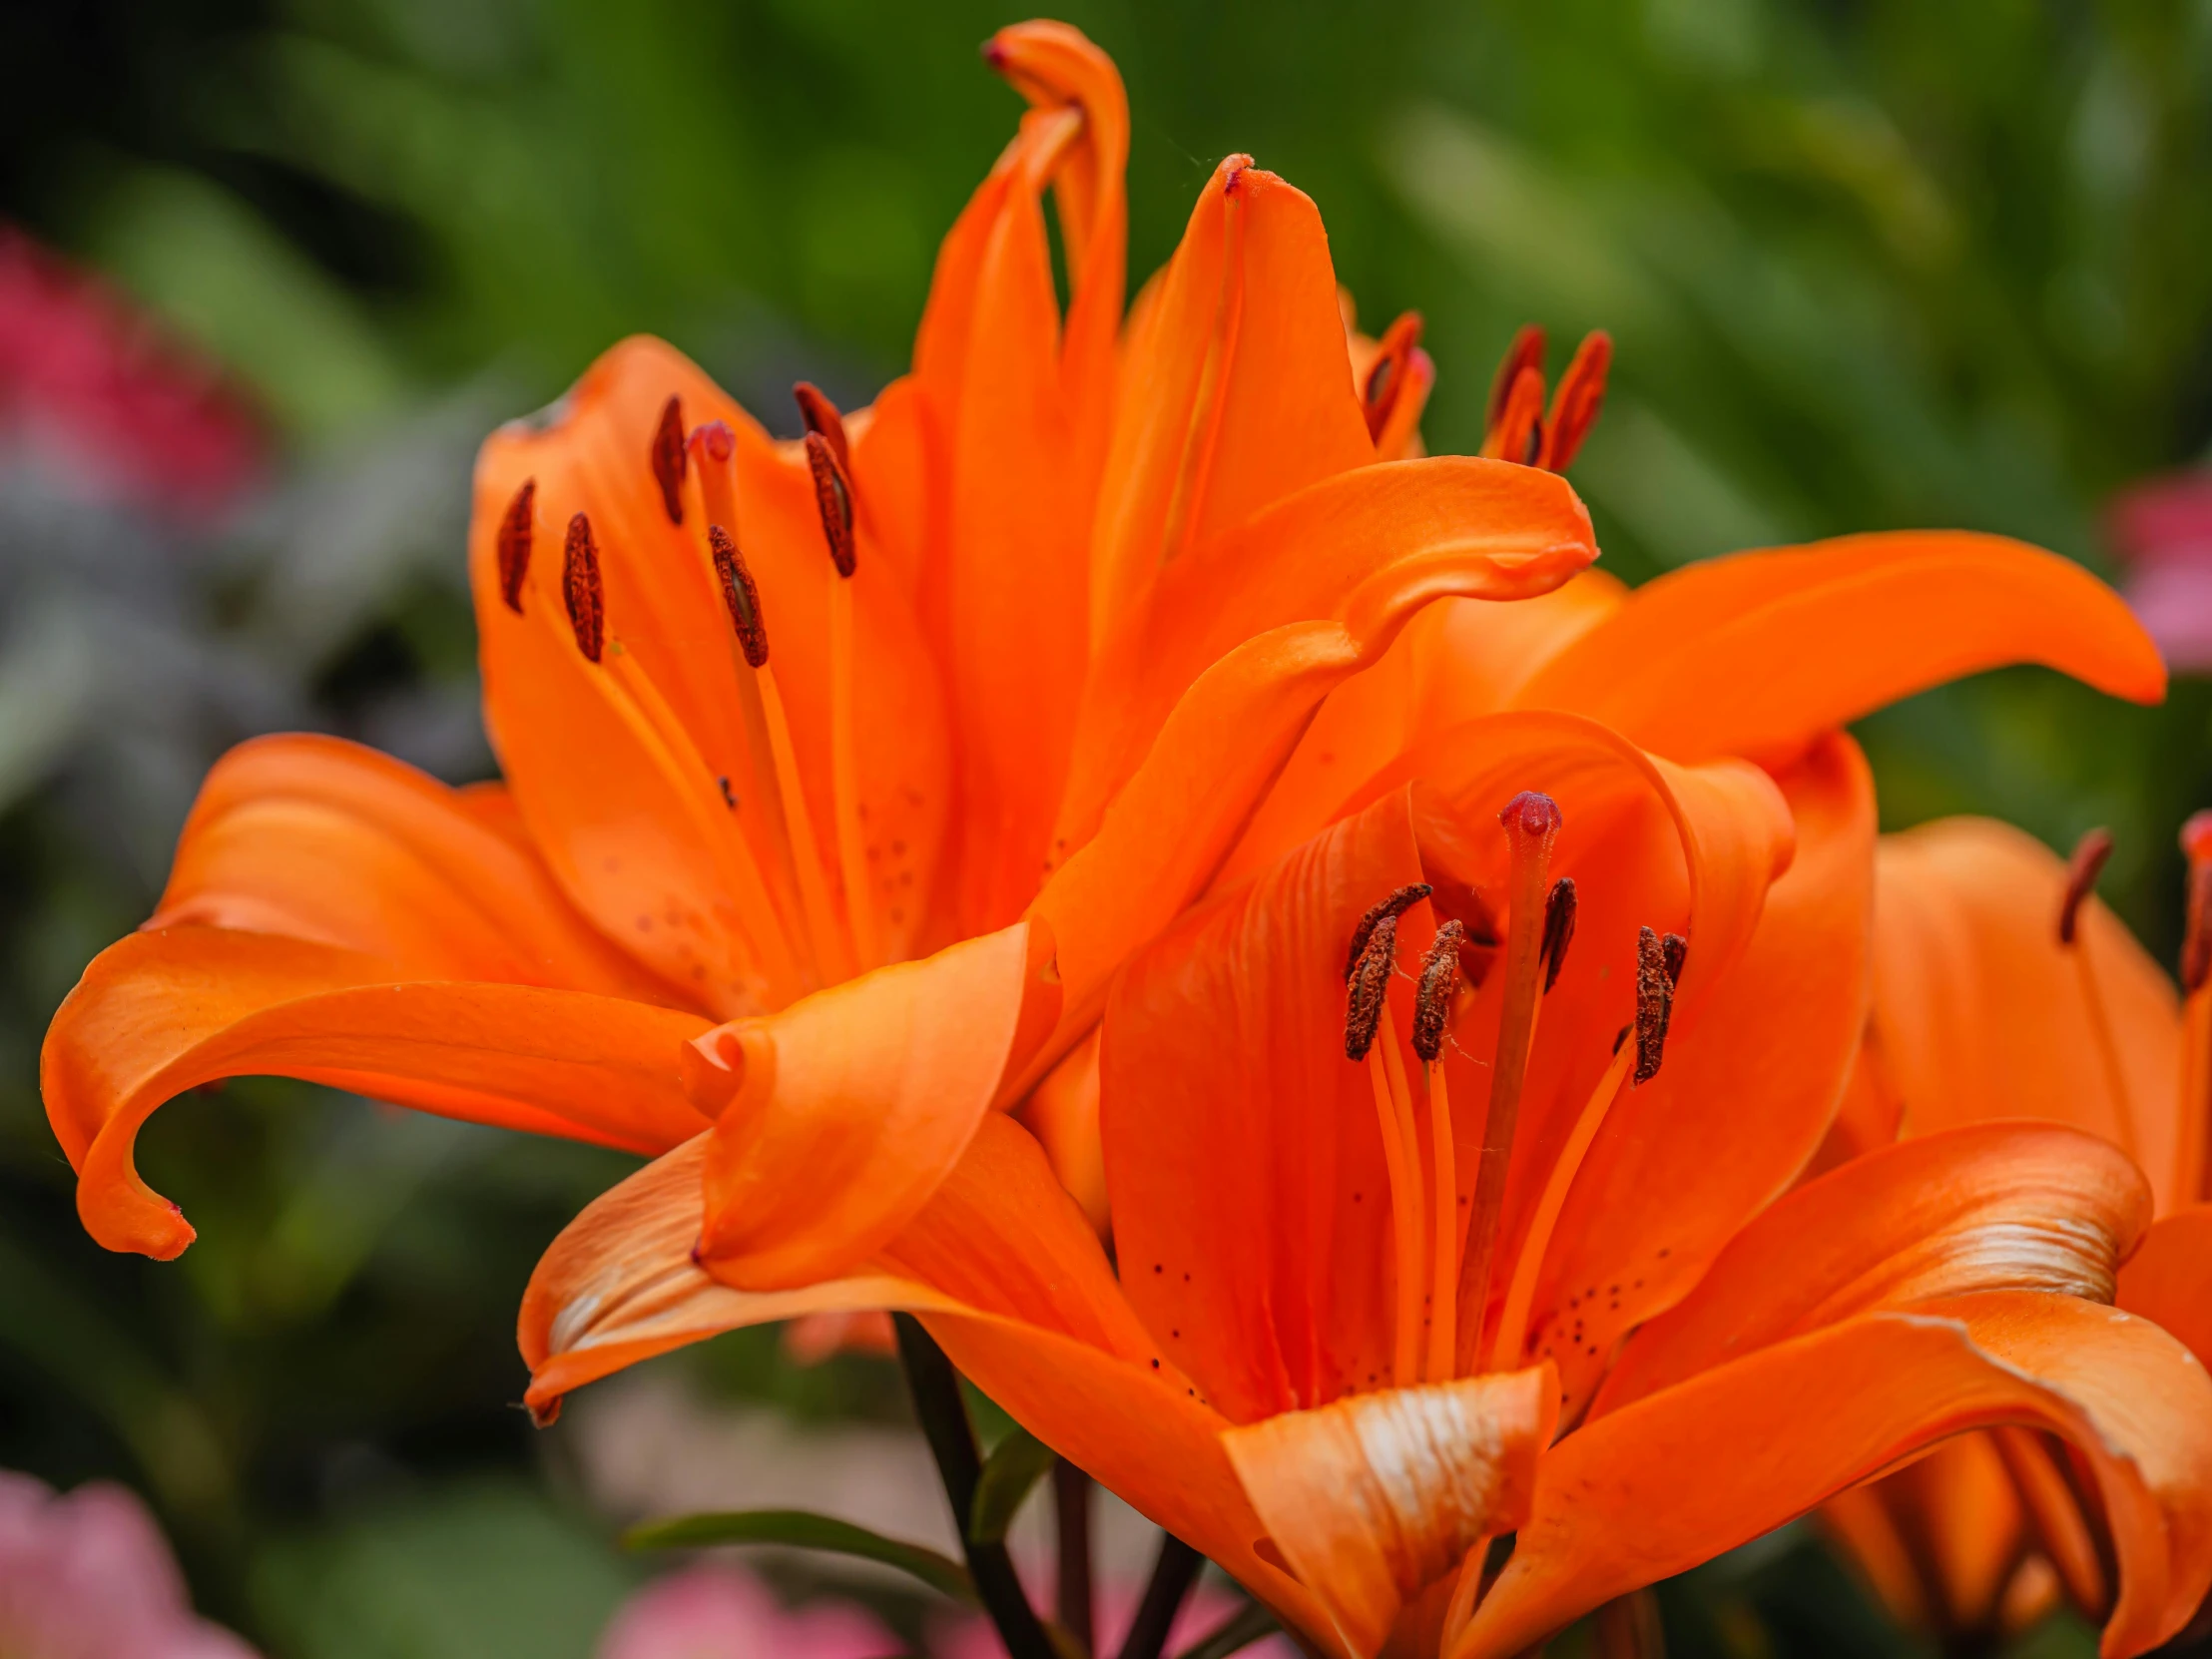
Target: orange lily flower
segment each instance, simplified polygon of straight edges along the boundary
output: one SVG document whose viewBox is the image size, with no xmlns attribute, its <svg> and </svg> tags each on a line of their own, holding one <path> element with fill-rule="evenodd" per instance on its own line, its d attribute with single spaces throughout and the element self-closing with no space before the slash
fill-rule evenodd
<svg viewBox="0 0 2212 1659">
<path fill-rule="evenodd" d="M 1884 839 L 1879 853 L 1874 1007 L 1838 1150 L 1998 1119 L 2037 1119 L 2087 1130 L 2120 1148 L 2143 1170 L 2156 1201 L 2156 1220 L 2118 1278 L 2117 1306 L 2161 1326 L 2212 1367 L 2212 1179 L 2205 1166 L 2212 1093 L 2212 816 L 2198 815 L 2182 835 L 2192 871 L 2184 998 L 2092 891 L 2110 837 L 2093 832 L 2069 864 L 2017 830 L 1985 820 L 1952 819 Z M 2074 1465 L 2034 1436 L 2011 1429 L 1957 1443 L 1936 1460 L 1852 1495 L 1829 1510 L 1831 1527 L 1901 1618 L 1965 1642 L 2024 1628 L 2063 1596 L 2093 1620 L 2113 1606 L 2107 1521 L 2079 1486 Z"/>
<path fill-rule="evenodd" d="M 1676 766 L 1575 717 L 1505 714 L 1178 924 L 1124 970 L 1104 1021 L 1102 1117 L 1115 1261 L 1017 1124 L 994 1117 L 930 1204 L 856 1273 L 798 1291 L 749 1292 L 698 1251 L 704 1136 L 602 1197 L 554 1244 L 526 1295 L 520 1333 L 541 1417 L 570 1389 L 645 1357 L 738 1326 L 810 1312 L 885 1306 L 916 1311 L 960 1368 L 1025 1426 L 1233 1574 L 1331 1654 L 1514 1655 L 1597 1604 L 1736 1545 L 1964 1428 L 2028 1424 L 2075 1445 L 2112 1521 L 2122 1576 L 2111 1651 L 2138 1652 L 2171 1634 L 2212 1581 L 2212 1381 L 2163 1332 L 2104 1307 L 2151 1206 L 2141 1178 L 2121 1154 L 2071 1129 L 1970 1128 L 1860 1159 L 1768 1207 L 1777 1141 L 1810 1154 L 1794 1093 L 1839 1087 L 1859 1009 L 1873 826 L 1869 777 L 1848 739 L 1823 739 L 1779 779 L 1738 761 Z M 1683 1258 L 1695 1289 L 1629 1336 Z M 1488 1545 L 1516 1535 L 1501 1571 Z"/>
<path fill-rule="evenodd" d="M 139 1181 L 131 1149 L 145 1117 L 177 1092 L 225 1074 L 279 1072 L 450 1115 L 659 1153 L 716 1124 L 710 1248 L 723 1271 L 754 1287 L 809 1283 L 867 1257 L 913 1216 L 992 1110 L 1018 1101 L 1096 1022 L 1112 970 L 1202 892 L 1329 691 L 1376 660 L 1420 608 L 1446 595 L 1512 600 L 1550 590 L 1595 557 L 1585 512 L 1560 478 L 1492 458 L 1407 459 L 1428 371 L 1406 328 L 1353 354 L 1318 213 L 1284 182 L 1233 157 L 1204 189 L 1179 254 L 1122 330 L 1126 109 L 1114 66 L 1075 30 L 1041 22 L 1004 30 L 985 52 L 1032 106 L 943 246 L 909 374 L 849 418 L 803 385 L 804 441 L 777 443 L 689 361 L 650 338 L 617 345 L 547 412 L 494 433 L 479 458 L 470 558 L 489 726 L 505 783 L 456 792 L 357 746 L 303 736 L 249 743 L 216 767 L 193 813 L 157 915 L 94 962 L 49 1031 L 41 1081 L 90 1232 L 109 1247 L 174 1257 L 194 1236 L 179 1210 Z M 1055 191 L 1073 290 L 1058 306 L 1042 211 Z"/>
</svg>

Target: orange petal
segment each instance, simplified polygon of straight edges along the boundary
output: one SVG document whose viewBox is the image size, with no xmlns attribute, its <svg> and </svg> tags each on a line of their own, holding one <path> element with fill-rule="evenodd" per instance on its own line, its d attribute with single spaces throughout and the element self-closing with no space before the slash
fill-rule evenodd
<svg viewBox="0 0 2212 1659">
<path fill-rule="evenodd" d="M 1068 847 L 1081 846 L 1116 790 L 1137 766 L 1170 710 L 1207 667 L 1244 641 L 1285 624 L 1333 618 L 1363 641 L 1400 626 L 1429 601 L 1453 596 L 1517 601 L 1548 593 L 1597 557 L 1586 511 L 1565 482 L 1551 474 L 1456 456 L 1366 467 L 1338 474 L 1297 493 L 1164 567 L 1145 598 L 1113 631 L 1095 667 L 1058 833 Z"/>
<path fill-rule="evenodd" d="M 860 1274 L 787 1292 L 752 1294 L 718 1283 L 693 1261 L 705 1140 L 678 1149 L 595 1201 L 550 1247 L 524 1297 L 518 1340 L 534 1375 L 526 1400 L 543 1420 L 557 1410 L 561 1395 L 640 1360 L 739 1327 L 825 1309 L 891 1308 L 920 1312 L 957 1366 L 1017 1420 L 1146 1514 L 1218 1561 L 1275 1606 L 1313 1625 L 1319 1612 L 1301 1586 L 1253 1553 L 1263 1530 L 1220 1444 L 1224 1422 L 1161 1358 L 1124 1302 L 1090 1225 L 1055 1181 L 1035 1142 L 1009 1119 L 987 1117 L 959 1164 L 897 1240 Z"/>
<path fill-rule="evenodd" d="M 188 820 L 153 929 L 188 923 L 291 936 L 383 957 L 421 978 L 491 980 L 567 987 L 650 1001 L 674 995 L 603 938 L 575 911 L 528 844 L 488 821 L 484 797 L 455 791 L 387 756 L 334 738 L 300 735 L 256 739 L 231 751 L 209 774 Z"/>
<path fill-rule="evenodd" d="M 1921 1313 L 1857 1317 L 1702 1373 L 1577 1429 L 1541 1461 L 1533 1517 L 1518 1533 L 1514 1554 L 1449 1659 L 1505 1659 L 1604 1601 L 1745 1543 L 1852 1484 L 1963 1429 L 2003 1422 L 2047 1428 L 2077 1447 L 2094 1476 L 2121 1563 L 2121 1590 L 2101 1647 L 2109 1659 L 2144 1651 L 2182 1627 L 2212 1581 L 2212 1379 L 2151 1324 L 2061 1295 L 1995 1292 L 1927 1305 Z"/>
<path fill-rule="evenodd" d="M 1518 687 L 1550 658 L 1621 605 L 1629 591 L 1611 574 L 1592 567 L 1545 595 L 1506 601 L 1451 599 L 1432 604 L 1412 620 L 1376 664 L 1339 687 L 1323 705 L 1224 873 L 1225 880 L 1266 865 L 1320 829 L 1375 776 L 1400 757 L 1426 748 L 1431 738 L 1472 717 L 1506 709 Z"/>
<path fill-rule="evenodd" d="M 2107 1143 L 2056 1125 L 2005 1124 L 1969 1127 L 1883 1148 L 1787 1195 L 1740 1232 L 1686 1299 L 1632 1337 L 1592 1409 L 1600 1416 L 1712 1367 L 1851 1316 L 1981 1291 L 2045 1291 L 2102 1302 L 2110 1300 L 2118 1263 L 2133 1249 L 2149 1220 L 2148 1192 L 2133 1165 Z"/>
<path fill-rule="evenodd" d="M 2172 985 L 2111 912 L 2093 897 L 2082 908 L 2076 949 L 2062 947 L 2055 936 L 2066 866 L 2021 830 L 1989 821 L 1962 818 L 1884 837 L 1879 851 L 1873 1030 L 1886 1075 L 1903 1101 L 1908 1134 L 1995 1118 L 2032 1117 L 2073 1124 L 2127 1147 L 2150 1176 L 2163 1205 L 2173 1202 L 2178 1129 L 2174 1098 L 2180 1069 L 2180 1018 Z M 2111 1069 L 2092 1014 L 2099 1007 L 2107 1023 L 2123 1099 L 2116 1099 Z M 2082 949 L 2096 986 L 2093 1005 L 2084 982 Z"/>
<path fill-rule="evenodd" d="M 2058 669 L 2112 695 L 2149 703 L 2163 696 L 2166 674 L 2154 646 L 2119 598 L 2078 565 L 2005 538 L 1962 532 L 1889 532 L 1703 561 L 1650 583 L 1612 620 L 1584 636 L 1522 688 L 1521 706 L 1571 709 L 1604 721 L 1650 750 L 1686 762 L 1727 754 L 1783 760 L 1815 735 L 1942 681 L 2006 664 L 2032 662 Z"/>
<path fill-rule="evenodd" d="M 1834 1114 L 1865 1023 L 1875 808 L 1872 780 L 1855 744 L 1837 735 L 1777 780 L 1795 821 L 1796 856 L 1771 886 L 1742 955 L 1677 1011 L 1659 1076 L 1616 1097 L 1576 1177 L 1539 1274 L 1531 1307 L 1531 1355 L 1555 1358 L 1575 1405 L 1586 1399 L 1609 1364 L 1617 1339 L 1684 1294 L 1735 1232 L 1791 1183 L 1820 1143 Z M 1540 1095 L 1529 1104 L 1522 1181 L 1508 1212 L 1508 1239 L 1520 1238 L 1526 1210 L 1604 1061 L 1607 1024 L 1577 1028 L 1564 1018 L 1577 988 L 1564 977 L 1540 1035 L 1537 1083 L 1550 1074 L 1550 1034 L 1581 1038 L 1579 1063 L 1567 1069 L 1547 1111 Z M 1585 874 L 1591 945 L 1608 905 L 1602 887 Z M 1688 978 L 1715 944 L 1692 922 Z M 1638 918 L 1623 915 L 1615 925 L 1625 951 L 1615 972 L 1627 976 L 1626 939 Z M 1616 997 L 1605 1016 L 1618 1024 L 1623 1003 Z"/>
<path fill-rule="evenodd" d="M 488 726 L 519 812 L 560 883 L 596 924 L 667 978 L 725 1015 L 783 1003 L 809 987 L 788 940 L 801 934 L 793 897 L 745 869 L 777 870 L 775 817 L 749 755 L 739 676 L 745 672 L 695 507 L 684 525 L 671 524 L 646 458 L 649 439 L 671 394 L 692 425 L 720 419 L 734 432 L 739 525 L 730 527 L 760 587 L 771 652 L 825 868 L 837 869 L 830 749 L 830 565 L 807 466 L 788 446 L 778 446 L 693 364 L 660 341 L 635 337 L 607 351 L 545 419 L 505 426 L 487 441 L 477 466 L 471 555 Z M 943 837 L 950 793 L 947 737 L 936 677 L 892 568 L 875 569 L 863 539 L 861 572 L 853 579 L 855 756 L 859 801 L 894 948 L 915 938 Z M 558 529 L 578 510 L 590 516 L 601 558 L 608 648 L 596 667 L 577 651 L 562 604 Z M 535 479 L 535 546 L 515 611 L 500 596 L 495 543 L 502 516 L 525 479 Z"/>
<path fill-rule="evenodd" d="M 524 985 L 419 981 L 379 958 L 295 939 L 196 925 L 130 935 L 97 957 L 56 1015 L 41 1055 L 41 1086 L 56 1133 L 79 1173 L 79 1210 L 89 1233 L 110 1249 L 174 1258 L 195 1236 L 176 1206 L 149 1190 L 136 1174 L 132 1151 L 139 1127 L 164 1101 L 214 1078 L 255 1074 L 290 1075 L 448 1116 L 651 1152 L 673 1145 L 706 1122 L 680 1088 L 678 1056 L 705 1023 L 693 1015 L 607 996 Z"/>
<path fill-rule="evenodd" d="M 2020 1499 L 1989 1434 L 1973 1433 L 1946 1440 L 1922 1459 L 1880 1481 L 1844 1491 L 1822 1508 L 1821 1519 L 1901 1623 L 1934 1633 L 1981 1636 L 2005 1628 L 2005 1598 L 2027 1545 Z"/>
<path fill-rule="evenodd" d="M 2212 1366 L 2212 1204 L 2201 1204 L 2159 1219 L 2150 1229 L 2140 1249 L 2121 1270 L 2117 1298 L 2118 1306 L 2153 1321 L 2192 1351 L 2206 1366 Z"/>
<path fill-rule="evenodd" d="M 1064 26 L 1026 25 L 997 35 L 986 52 L 1035 105 L 943 244 L 915 349 L 914 377 L 941 455 L 943 503 L 928 561 L 936 591 L 924 601 L 951 693 L 961 769 L 954 919 L 962 934 L 1005 925 L 1034 894 L 1064 777 L 1088 648 L 1087 527 L 1103 455 L 1124 265 L 1121 176 L 1127 122 L 1118 77 L 1102 54 Z M 1063 330 L 1040 197 L 1045 185 L 1061 180 L 1075 285 Z"/>
<path fill-rule="evenodd" d="M 1094 639 L 1115 626 L 1160 569 L 1297 490 L 1377 458 L 1351 365 L 1325 230 L 1312 200 L 1242 155 L 1223 161 L 1199 199 L 1176 255 L 1141 307 L 1141 325 L 1133 326 L 1121 370 L 1117 416 L 1093 535 Z"/>
<path fill-rule="evenodd" d="M 1224 1433 L 1223 1444 L 1271 1539 L 1328 1612 L 1340 1641 L 1356 1655 L 1378 1653 L 1407 1602 L 1460 1566 L 1469 1550 L 1527 1520 L 1541 1452 L 1550 1442 L 1557 1415 L 1556 1380 L 1548 1367 L 1353 1396 L 1320 1408 L 1281 1414 Z"/>
<path fill-rule="evenodd" d="M 701 1250 L 726 1282 L 759 1291 L 790 1289 L 848 1271 L 888 1241 L 917 1212 L 956 1163 L 997 1095 L 1008 1067 L 1022 1062 L 1024 1034 L 1056 1013 L 1057 986 L 1048 980 L 1049 936 L 1026 922 L 914 961 L 892 965 L 813 995 L 776 1014 L 720 1027 L 699 1039 L 696 1075 L 725 1097 L 707 1153 L 706 1220 Z"/>
</svg>

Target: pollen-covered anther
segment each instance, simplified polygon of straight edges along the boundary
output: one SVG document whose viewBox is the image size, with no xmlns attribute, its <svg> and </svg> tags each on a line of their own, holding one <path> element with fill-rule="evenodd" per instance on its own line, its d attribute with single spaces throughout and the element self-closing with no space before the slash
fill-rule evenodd
<svg viewBox="0 0 2212 1659">
<path fill-rule="evenodd" d="M 665 510 L 671 523 L 680 526 L 683 521 L 682 489 L 687 467 L 686 434 L 680 398 L 672 394 L 664 405 L 649 448 L 651 469 L 660 488 Z"/>
<path fill-rule="evenodd" d="M 499 525 L 495 545 L 497 577 L 502 598 L 509 608 L 518 614 L 522 612 L 522 593 L 532 549 L 535 482 L 534 478 L 524 481 L 512 499 Z"/>
<path fill-rule="evenodd" d="M 1545 331 L 1539 324 L 1524 324 L 1518 331 L 1501 360 L 1490 391 L 1485 416 L 1485 429 L 1496 427 L 1504 413 L 1509 398 L 1523 370 L 1534 370 L 1540 378 L 1546 343 Z"/>
<path fill-rule="evenodd" d="M 1662 962 L 1670 986 L 1678 988 L 1686 961 L 1687 939 L 1682 935 L 1670 933 L 1662 937 Z"/>
<path fill-rule="evenodd" d="M 1411 1037 L 1412 1049 L 1425 1064 L 1439 1059 L 1458 979 L 1458 952 L 1465 939 L 1465 928 L 1458 919 L 1446 920 L 1437 930 L 1432 945 L 1422 958 Z"/>
<path fill-rule="evenodd" d="M 805 447 L 814 481 L 818 508 L 829 550 L 839 577 L 849 579 L 855 572 L 852 499 L 846 475 L 830 440 L 822 432 L 810 430 L 806 435 Z"/>
<path fill-rule="evenodd" d="M 830 399 L 811 382 L 802 381 L 795 383 L 794 392 L 806 430 L 819 433 L 830 444 L 839 465 L 849 478 L 851 467 L 850 449 L 841 413 Z"/>
<path fill-rule="evenodd" d="M 1377 1037 L 1385 1006 L 1389 980 L 1393 968 L 1397 912 L 1382 914 L 1370 929 L 1361 955 L 1350 978 L 1347 1007 L 1345 1051 L 1348 1059 L 1357 1062 L 1365 1060 Z"/>
<path fill-rule="evenodd" d="M 758 587 L 733 539 L 721 525 L 709 525 L 708 536 L 712 560 L 747 664 L 756 670 L 765 666 L 770 658 Z"/>
<path fill-rule="evenodd" d="M 1408 363 L 1419 344 L 1424 322 L 1417 310 L 1400 314 L 1388 327 L 1378 344 L 1378 355 L 1368 375 L 1363 394 L 1364 412 L 1371 439 L 1381 438 L 1406 382 Z"/>
<path fill-rule="evenodd" d="M 1574 934 L 1577 916 L 1577 890 L 1573 877 L 1561 877 L 1553 885 L 1546 901 L 1541 949 L 1544 966 L 1543 992 L 1548 994 L 1556 984 Z"/>
<path fill-rule="evenodd" d="M 2070 946 L 2076 942 L 2080 909 L 2093 892 L 2097 880 L 2113 849 L 2113 838 L 2107 829 L 2095 828 L 2085 832 L 2076 843 L 2068 860 L 2067 877 L 2057 922 L 2057 936 L 2061 945 Z"/>
<path fill-rule="evenodd" d="M 1546 424 L 1545 451 L 1538 463 L 1554 471 L 1563 471 L 1574 459 L 1602 408 L 1612 351 L 1611 336 L 1603 331 L 1594 331 L 1584 337 L 1554 392 Z"/>
<path fill-rule="evenodd" d="M 580 511 L 571 516 L 566 535 L 563 585 L 565 605 L 579 649 L 589 662 L 600 662 L 604 647 L 604 598 L 598 555 L 588 515 Z"/>
<path fill-rule="evenodd" d="M 1674 983 L 1667 966 L 1668 953 L 1659 935 L 1649 925 L 1639 928 L 1637 959 L 1635 1037 L 1637 1051 L 1632 1080 L 1639 1086 L 1657 1075 L 1661 1067 L 1672 1006 Z"/>
<path fill-rule="evenodd" d="M 1348 983 L 1352 981 L 1368 950 L 1373 932 L 1386 919 L 1392 923 L 1414 904 L 1430 896 L 1432 889 L 1428 882 L 1413 882 L 1397 888 L 1365 912 L 1354 930 L 1346 962 L 1345 977 Z"/>
</svg>

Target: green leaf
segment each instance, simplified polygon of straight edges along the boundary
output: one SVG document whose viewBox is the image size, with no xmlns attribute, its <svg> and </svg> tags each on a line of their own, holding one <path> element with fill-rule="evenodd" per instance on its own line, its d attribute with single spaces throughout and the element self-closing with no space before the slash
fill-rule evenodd
<svg viewBox="0 0 2212 1659">
<path fill-rule="evenodd" d="M 977 1543 L 996 1543 L 1004 1539 L 1015 1515 L 1039 1478 L 1049 1470 L 1057 1454 L 1025 1430 L 1016 1425 L 999 1441 L 986 1460 L 973 1497 L 967 1535 Z"/>
<path fill-rule="evenodd" d="M 970 1606 L 980 1605 L 971 1579 L 962 1565 L 927 1547 L 892 1539 L 858 1525 L 807 1511 L 774 1509 L 695 1514 L 636 1526 L 623 1535 L 623 1544 L 630 1549 L 689 1547 L 751 1542 L 775 1544 L 839 1553 L 899 1569 L 933 1589 Z"/>
<path fill-rule="evenodd" d="M 1178 1655 L 1176 1659 L 1225 1659 L 1278 1629 L 1277 1619 L 1259 1603 L 1250 1603 L 1208 1635 Z"/>
</svg>

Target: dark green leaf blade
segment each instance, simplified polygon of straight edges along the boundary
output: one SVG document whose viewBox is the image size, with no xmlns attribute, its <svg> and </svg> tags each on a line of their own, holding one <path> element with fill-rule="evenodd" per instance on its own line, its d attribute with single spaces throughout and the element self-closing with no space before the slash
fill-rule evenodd
<svg viewBox="0 0 2212 1659">
<path fill-rule="evenodd" d="M 631 1549 L 694 1547 L 740 1543 L 767 1543 L 838 1553 L 899 1569 L 946 1596 L 971 1606 L 979 1605 L 973 1584 L 964 1566 L 927 1547 L 893 1539 L 846 1521 L 802 1510 L 758 1510 L 702 1513 L 642 1524 L 624 1533 L 623 1545 Z"/>
<path fill-rule="evenodd" d="M 969 1537 L 980 1544 L 1003 1541 L 1017 1511 L 1035 1484 L 1051 1467 L 1056 1453 L 1017 1424 L 1000 1441 L 985 1461 L 972 1503 L 968 1528 Z"/>
</svg>

